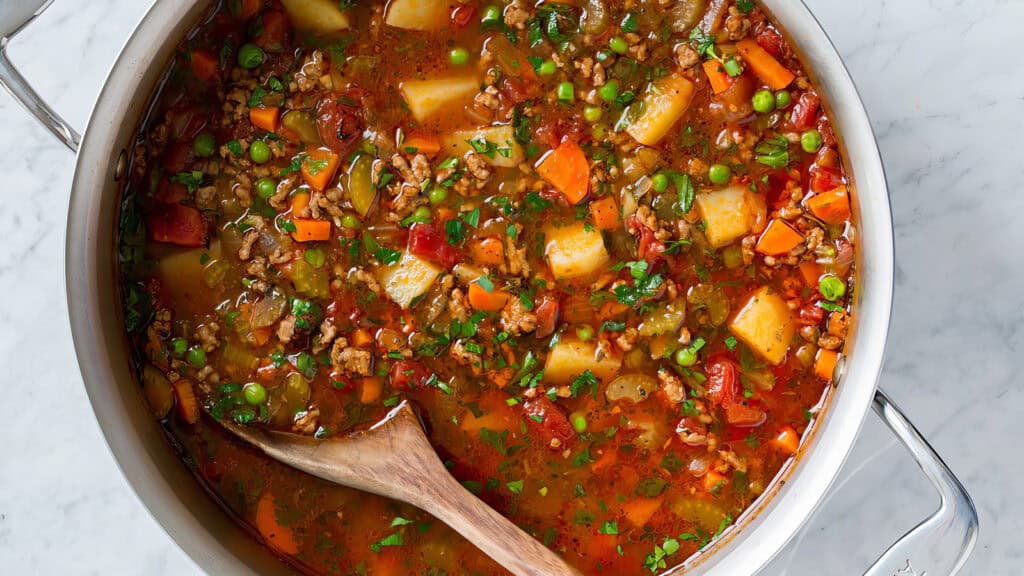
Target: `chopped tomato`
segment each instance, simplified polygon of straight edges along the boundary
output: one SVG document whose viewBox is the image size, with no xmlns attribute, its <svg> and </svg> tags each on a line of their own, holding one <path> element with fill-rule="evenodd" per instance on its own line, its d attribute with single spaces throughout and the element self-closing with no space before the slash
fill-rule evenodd
<svg viewBox="0 0 1024 576">
<path fill-rule="evenodd" d="M 665 244 L 656 239 L 653 231 L 640 221 L 640 220 L 635 214 L 627 220 L 627 230 L 631 233 L 639 236 L 637 254 L 640 259 L 647 261 L 649 265 L 653 266 L 658 259 L 664 257 L 664 252 L 666 248 Z"/>
<path fill-rule="evenodd" d="M 147 216 L 147 227 L 150 237 L 153 241 L 189 247 L 199 247 L 205 245 L 207 238 L 207 226 L 200 211 L 196 208 L 179 204 L 166 204 L 158 208 Z"/>
<path fill-rule="evenodd" d="M 477 10 L 475 5 L 469 4 L 462 4 L 453 10 L 451 17 L 453 28 L 457 30 L 465 28 L 472 22 Z"/>
<path fill-rule="evenodd" d="M 766 419 L 766 415 L 764 411 L 758 408 L 737 403 L 733 403 L 725 406 L 725 417 L 728 424 L 741 427 L 754 427 L 762 425 Z"/>
<path fill-rule="evenodd" d="M 405 391 L 412 390 L 423 386 L 431 374 L 430 370 L 420 362 L 408 360 L 401 360 L 394 363 L 391 368 L 389 373 L 390 381 L 392 388 Z"/>
<path fill-rule="evenodd" d="M 280 53 L 285 51 L 291 41 L 291 25 L 286 13 L 279 10 L 269 10 L 262 15 L 262 25 L 259 34 L 253 39 L 254 43 L 264 50 L 271 53 Z"/>
<path fill-rule="evenodd" d="M 761 47 L 775 57 L 779 57 L 784 55 L 786 51 L 786 45 L 782 36 L 774 28 L 766 27 L 756 35 L 755 40 Z"/>
<path fill-rule="evenodd" d="M 720 357 L 709 362 L 706 369 L 706 388 L 708 398 L 713 402 L 720 405 L 728 405 L 734 403 L 738 395 L 738 368 L 735 363 L 730 360 Z"/>
<path fill-rule="evenodd" d="M 219 62 L 217 58 L 212 53 L 202 50 L 194 50 L 189 53 L 189 62 L 192 71 L 199 80 L 209 83 L 219 79 L 220 75 Z"/>
<path fill-rule="evenodd" d="M 792 109 L 789 122 L 793 129 L 798 130 L 805 130 L 814 126 L 818 111 L 820 107 L 820 98 L 814 92 L 804 92 L 799 98 L 797 102 Z"/>
<path fill-rule="evenodd" d="M 340 155 L 344 156 L 362 136 L 365 124 L 359 104 L 359 100 L 356 95 L 337 92 L 333 92 L 324 95 L 317 103 L 316 110 L 318 132 L 324 144 Z"/>
<path fill-rule="evenodd" d="M 165 178 L 161 180 L 157 189 L 154 199 L 161 203 L 170 204 L 179 203 L 188 198 L 187 188 L 183 184 L 174 183 Z"/>
<path fill-rule="evenodd" d="M 577 438 L 576 434 L 567 418 L 560 408 L 544 395 L 527 401 L 523 405 L 527 425 L 553 450 L 563 450 L 570 447 Z"/>
<path fill-rule="evenodd" d="M 810 188 L 815 192 L 829 192 L 845 184 L 842 172 L 839 168 L 832 168 L 815 165 L 810 168 Z"/>
<path fill-rule="evenodd" d="M 411 254 L 418 256 L 447 268 L 451 268 L 459 259 L 459 253 L 447 240 L 446 234 L 439 226 L 428 223 L 418 223 L 413 225 L 409 232 L 408 249 Z"/>
<path fill-rule="evenodd" d="M 545 297 L 541 304 L 537 306 L 534 312 L 537 318 L 537 327 L 535 333 L 536 338 L 546 338 L 555 332 L 558 323 L 560 307 L 558 300 L 551 298 Z"/>
</svg>

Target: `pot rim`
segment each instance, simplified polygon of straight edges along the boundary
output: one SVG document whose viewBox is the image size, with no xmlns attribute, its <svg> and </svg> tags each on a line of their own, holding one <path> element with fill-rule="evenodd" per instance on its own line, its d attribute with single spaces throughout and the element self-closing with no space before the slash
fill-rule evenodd
<svg viewBox="0 0 1024 576">
<path fill-rule="evenodd" d="M 106 79 L 84 133 L 72 185 L 66 236 L 66 295 L 76 353 L 89 399 L 113 458 L 138 498 L 169 536 L 201 568 L 215 574 L 290 573 L 287 569 L 211 501 L 169 446 L 159 426 L 149 414 L 130 367 L 121 317 L 116 265 L 115 231 L 121 190 L 117 168 L 131 152 L 123 144 L 133 141 L 138 122 L 122 122 L 123 118 L 142 118 L 175 46 L 207 9 L 208 0 L 177 2 L 156 0 L 125 44 Z M 714 575 L 752 574 L 768 563 L 811 516 L 843 466 L 869 410 L 882 366 L 893 298 L 894 256 L 892 224 L 886 180 L 877 142 L 855 85 L 833 44 L 805 4 L 788 0 L 761 0 L 799 51 L 823 94 L 852 177 L 858 247 L 855 325 L 842 376 L 826 399 L 827 406 L 804 441 L 799 457 L 789 462 L 764 495 L 717 541 L 671 574 Z"/>
</svg>

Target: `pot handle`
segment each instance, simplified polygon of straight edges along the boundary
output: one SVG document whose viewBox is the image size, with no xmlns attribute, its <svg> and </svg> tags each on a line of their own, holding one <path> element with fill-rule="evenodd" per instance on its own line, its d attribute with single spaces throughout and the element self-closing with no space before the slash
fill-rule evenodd
<svg viewBox="0 0 1024 576">
<path fill-rule="evenodd" d="M 938 510 L 899 539 L 865 572 L 865 576 L 954 576 L 964 565 L 976 543 L 979 526 L 977 511 L 967 491 L 941 458 L 885 392 L 880 389 L 875 394 L 873 405 L 875 411 L 910 452 L 940 495 L 940 505 Z"/>
<path fill-rule="evenodd" d="M 45 10 L 53 0 L 8 0 L 0 14 L 0 84 L 42 124 L 73 152 L 77 152 L 81 136 L 44 101 L 20 73 L 9 58 L 7 48 L 10 40 Z"/>
</svg>

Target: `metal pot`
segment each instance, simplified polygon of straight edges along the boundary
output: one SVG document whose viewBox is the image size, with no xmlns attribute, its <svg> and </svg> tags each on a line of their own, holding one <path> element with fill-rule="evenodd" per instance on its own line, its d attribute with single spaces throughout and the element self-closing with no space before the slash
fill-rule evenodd
<svg viewBox="0 0 1024 576">
<path fill-rule="evenodd" d="M 0 22 L 0 82 L 43 124 L 79 156 L 71 193 L 66 243 L 66 282 L 71 325 L 81 371 L 94 412 L 123 474 L 150 512 L 196 564 L 212 574 L 284 574 L 292 572 L 218 508 L 180 462 L 147 409 L 130 365 L 117 284 L 115 233 L 123 178 L 136 130 L 177 43 L 210 8 L 211 0 L 156 0 L 125 45 L 100 94 L 83 139 L 40 99 L 7 58 L 6 42 L 47 6 L 50 0 L 6 0 Z M 670 574 L 731 576 L 756 573 L 782 548 L 812 514 L 840 470 L 872 405 L 912 454 L 942 496 L 939 510 L 899 540 L 865 572 L 871 576 L 955 574 L 966 560 L 977 538 L 977 513 L 963 486 L 887 396 L 876 387 L 882 364 L 893 296 L 893 234 L 886 182 L 875 138 L 854 84 L 828 37 L 803 3 L 792 0 L 763 0 L 763 5 L 773 13 L 816 76 L 845 152 L 845 164 L 852 175 L 859 242 L 856 317 L 845 362 L 827 401 L 827 407 L 804 440 L 799 456 L 787 465 L 771 488 L 713 545 Z"/>
</svg>

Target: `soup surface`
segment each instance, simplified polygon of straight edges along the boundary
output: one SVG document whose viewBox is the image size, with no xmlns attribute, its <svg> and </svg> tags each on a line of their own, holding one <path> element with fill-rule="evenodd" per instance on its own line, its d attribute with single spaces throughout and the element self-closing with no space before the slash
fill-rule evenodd
<svg viewBox="0 0 1024 576">
<path fill-rule="evenodd" d="M 405 398 L 420 409 L 432 443 L 459 482 L 587 574 L 651 575 L 681 563 L 719 536 L 766 488 L 796 450 L 826 391 L 851 321 L 855 238 L 840 151 L 816 90 L 785 38 L 753 1 L 653 0 L 485 3 L 478 0 L 232 0 L 221 5 L 180 45 L 136 148 L 122 212 L 120 250 L 126 325 L 136 348 L 144 394 L 184 461 L 215 497 L 283 560 L 310 574 L 502 574 L 503 570 L 435 519 L 409 506 L 327 484 L 269 460 L 225 435 L 216 418 L 325 438 L 370 426 Z"/>
</svg>

